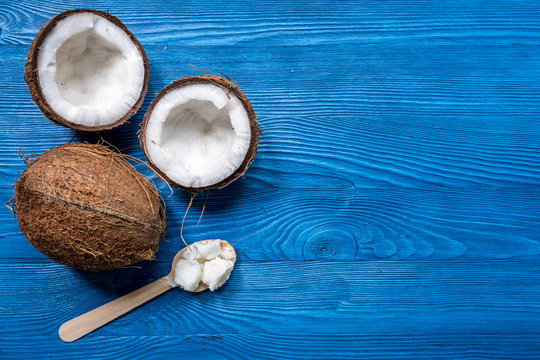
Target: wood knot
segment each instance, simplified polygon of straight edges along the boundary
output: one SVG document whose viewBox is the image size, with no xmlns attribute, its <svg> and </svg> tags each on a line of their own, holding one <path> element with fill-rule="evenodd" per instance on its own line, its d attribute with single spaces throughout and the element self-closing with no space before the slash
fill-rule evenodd
<svg viewBox="0 0 540 360">
<path fill-rule="evenodd" d="M 355 260 L 357 249 L 356 241 L 354 235 L 345 229 L 344 229 L 327 225 L 315 228 L 313 228 L 303 246 L 303 257 L 307 260 Z"/>
</svg>

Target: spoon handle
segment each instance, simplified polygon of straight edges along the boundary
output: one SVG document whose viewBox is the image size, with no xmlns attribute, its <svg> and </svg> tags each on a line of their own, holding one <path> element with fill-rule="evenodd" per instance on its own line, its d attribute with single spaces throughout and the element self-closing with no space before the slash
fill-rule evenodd
<svg viewBox="0 0 540 360">
<path fill-rule="evenodd" d="M 59 335 L 62 340 L 66 342 L 71 342 L 76 340 L 91 332 L 148 301 L 172 288 L 167 277 L 163 277 L 141 288 L 77 317 L 62 324 L 59 329 Z"/>
</svg>

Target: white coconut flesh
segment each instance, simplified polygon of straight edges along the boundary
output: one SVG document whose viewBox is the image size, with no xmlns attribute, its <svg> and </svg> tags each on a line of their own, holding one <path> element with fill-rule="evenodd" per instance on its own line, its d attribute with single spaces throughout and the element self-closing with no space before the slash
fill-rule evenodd
<svg viewBox="0 0 540 360">
<path fill-rule="evenodd" d="M 135 104 L 139 98 L 144 85 L 145 68 L 143 58 L 136 45 L 123 30 L 105 18 L 93 13 L 76 13 L 62 20 L 46 35 L 38 55 L 38 73 L 41 89 L 46 100 L 56 113 L 73 123 L 90 126 L 100 126 L 112 124 L 126 114 Z"/>
<path fill-rule="evenodd" d="M 172 90 L 165 94 L 155 106 L 147 122 L 145 138 L 147 152 L 151 162 L 170 179 L 179 185 L 190 188 L 200 188 L 216 184 L 233 174 L 241 165 L 249 149 L 251 133 L 248 115 L 241 102 L 234 94 L 225 92 L 222 88 L 211 84 L 190 84 Z"/>
</svg>

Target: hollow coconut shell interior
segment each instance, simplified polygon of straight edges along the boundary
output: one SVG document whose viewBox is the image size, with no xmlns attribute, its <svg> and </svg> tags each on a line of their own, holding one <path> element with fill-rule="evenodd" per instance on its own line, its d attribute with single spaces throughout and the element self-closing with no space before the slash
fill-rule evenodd
<svg viewBox="0 0 540 360">
<path fill-rule="evenodd" d="M 136 38 L 117 17 L 112 16 L 108 12 L 104 12 L 90 9 L 73 9 L 59 14 L 50 19 L 40 30 L 34 39 L 30 47 L 26 60 L 24 77 L 33 100 L 46 117 L 55 123 L 71 129 L 83 131 L 98 131 L 112 129 L 124 123 L 136 113 L 143 103 L 147 91 L 149 75 L 149 63 L 145 52 L 142 46 Z M 86 125 L 69 118 L 69 116 L 62 116 L 55 110 L 47 100 L 41 85 L 38 68 L 39 58 L 40 51 L 46 39 L 59 23 L 71 16 L 85 13 L 97 15 L 111 23 L 125 33 L 127 37 L 131 41 L 138 51 L 142 60 L 142 65 L 144 69 L 144 75 L 139 95 L 128 110 L 114 120 L 106 124 L 100 125 Z"/>
<path fill-rule="evenodd" d="M 164 179 L 169 183 L 183 190 L 194 194 L 209 190 L 223 188 L 243 175 L 252 163 L 257 151 L 259 135 L 259 131 L 258 122 L 254 111 L 249 101 L 244 93 L 239 89 L 237 85 L 226 79 L 211 75 L 203 75 L 180 78 L 162 89 L 150 105 L 143 119 L 139 136 L 140 143 L 149 164 Z M 221 90 L 230 101 L 233 97 L 239 100 L 245 114 L 247 124 L 243 125 L 248 133 L 249 138 L 245 142 L 245 152 L 242 159 L 237 160 L 238 164 L 220 179 L 212 183 L 194 186 L 176 181 L 164 168 L 164 166 L 159 166 L 150 154 L 149 147 L 154 146 L 155 139 L 148 136 L 149 126 L 163 126 L 162 124 L 152 125 L 153 113 L 165 97 L 176 90 L 182 89 L 193 85 L 211 85 Z M 196 137 L 201 133 L 192 135 L 196 138 L 192 141 L 192 146 L 198 146 L 199 141 Z M 175 161 L 175 156 L 168 156 L 171 162 Z M 210 130 L 204 130 L 201 132 L 212 131 Z M 191 151 L 188 147 L 187 152 Z"/>
</svg>

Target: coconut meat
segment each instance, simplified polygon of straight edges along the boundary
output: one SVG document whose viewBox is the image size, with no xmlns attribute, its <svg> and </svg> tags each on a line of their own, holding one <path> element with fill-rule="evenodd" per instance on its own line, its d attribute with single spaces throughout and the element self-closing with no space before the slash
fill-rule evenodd
<svg viewBox="0 0 540 360">
<path fill-rule="evenodd" d="M 170 179 L 181 186 L 197 188 L 214 185 L 231 175 L 242 163 L 249 148 L 251 133 L 248 115 L 240 100 L 233 93 L 227 92 L 215 85 L 203 83 L 186 85 L 167 92 L 156 104 L 147 122 L 145 139 L 148 158 Z"/>
<path fill-rule="evenodd" d="M 174 282 L 179 286 L 188 291 L 194 291 L 198 286 L 200 282 L 201 275 L 202 269 L 202 265 L 198 262 L 194 260 L 181 259 L 177 263 L 175 267 L 175 271 Z"/>
<path fill-rule="evenodd" d="M 221 249 L 221 240 L 206 240 L 190 245 L 189 249 L 184 250 L 182 257 L 175 265 L 174 278 L 170 285 L 175 286 L 179 286 L 188 291 L 192 291 L 196 290 L 201 281 L 208 286 L 211 291 L 215 290 L 221 286 L 227 281 L 234 266 L 234 261 L 236 255 L 232 246 L 228 245 Z"/>
<path fill-rule="evenodd" d="M 54 28 L 47 34 L 41 46 L 38 57 L 38 74 L 41 89 L 46 100 L 55 112 L 69 121 L 78 124 L 90 126 L 99 126 L 111 124 L 118 120 L 135 105 L 143 89 L 145 72 L 143 59 L 136 45 L 123 30 L 105 18 L 91 12 L 85 12 L 72 15 L 58 22 Z"/>
</svg>

